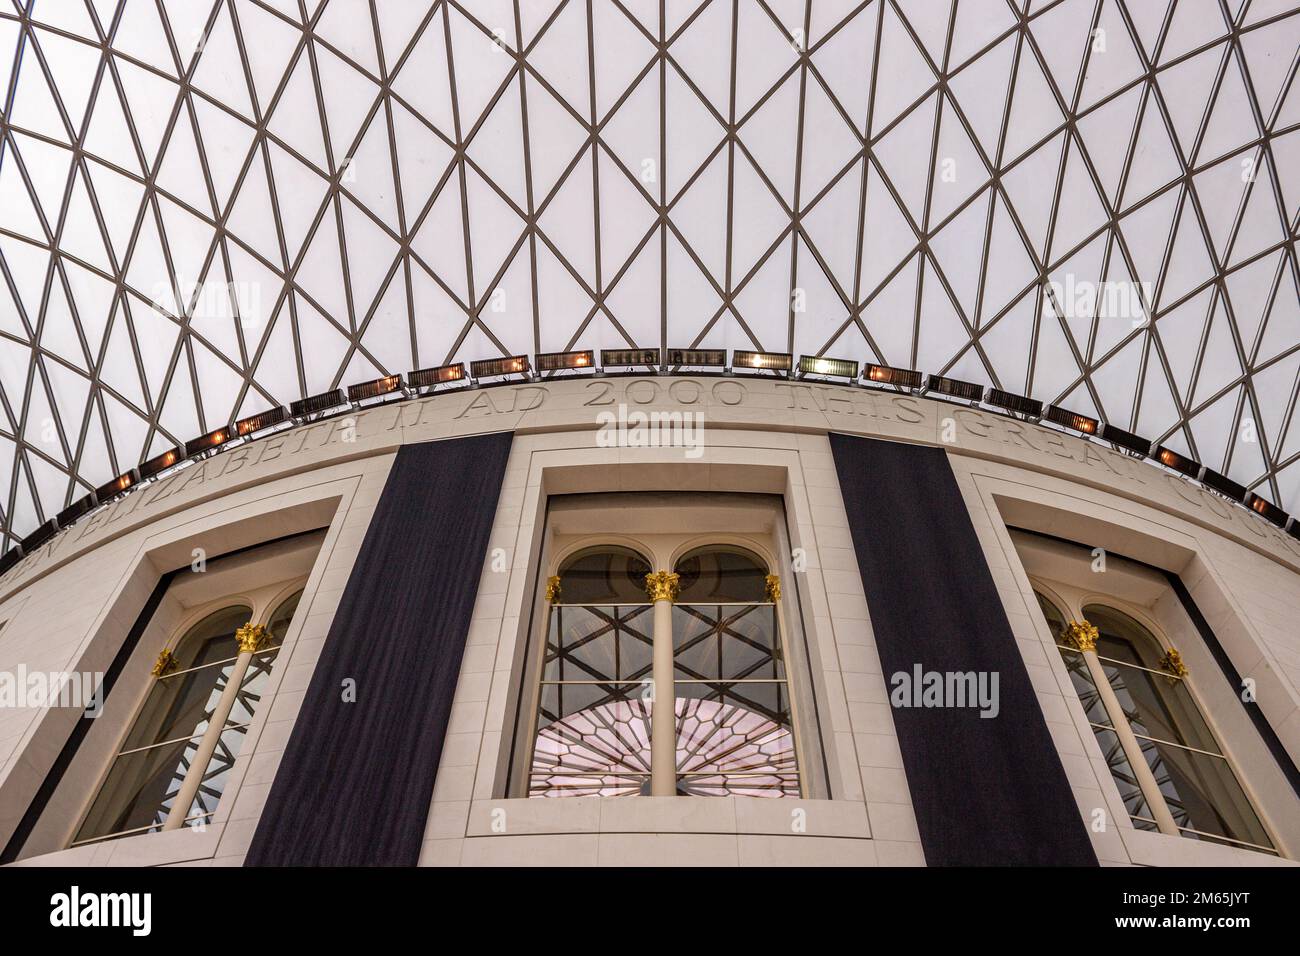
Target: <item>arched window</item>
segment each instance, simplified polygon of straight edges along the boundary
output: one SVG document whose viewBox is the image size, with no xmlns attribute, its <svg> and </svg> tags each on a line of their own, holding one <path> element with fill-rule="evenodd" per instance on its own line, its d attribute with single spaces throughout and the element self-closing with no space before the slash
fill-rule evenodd
<svg viewBox="0 0 1300 956">
<path fill-rule="evenodd" d="M 1272 842 L 1191 695 L 1180 660 L 1165 649 L 1147 628 L 1122 611 L 1096 604 L 1083 607 L 1083 621 L 1067 622 L 1060 610 L 1040 593 L 1037 598 L 1135 828 L 1275 853 Z"/>
<path fill-rule="evenodd" d="M 672 610 L 672 630 L 675 707 L 677 727 L 677 792 L 700 795 L 797 796 L 799 792 L 789 691 L 776 610 L 766 565 L 756 555 L 738 548 L 712 547 L 692 551 L 678 561 L 679 591 Z"/>
<path fill-rule="evenodd" d="M 1154 776 L 1164 802 L 1181 834 L 1190 838 L 1273 850 L 1273 845 L 1187 687 L 1185 679 L 1153 635 L 1136 620 L 1112 608 L 1094 605 L 1083 608 L 1086 619 L 1097 628 L 1096 654 L 1122 712 L 1122 716 L 1137 739 L 1145 762 Z"/>
<path fill-rule="evenodd" d="M 678 602 L 704 603 L 757 603 L 767 601 L 766 566 L 756 555 L 743 549 L 724 547 L 707 547 L 693 550 L 678 560 L 674 569 L 679 575 Z"/>
<path fill-rule="evenodd" d="M 1138 777 L 1129 761 L 1128 753 L 1103 700 L 1090 666 L 1083 653 L 1070 642 L 1067 619 L 1053 602 L 1036 591 L 1036 596 L 1078 696 L 1127 811 L 1136 829 L 1158 830 Z"/>
<path fill-rule="evenodd" d="M 72 844 L 211 822 L 299 599 L 301 591 L 282 602 L 271 615 L 269 627 L 251 627 L 251 609 L 245 606 L 226 606 L 203 617 L 160 656 L 154 671 L 156 678 Z"/>
<path fill-rule="evenodd" d="M 646 602 L 645 577 L 651 570 L 650 564 L 639 554 L 631 549 L 614 546 L 585 549 L 566 560 L 559 573 L 562 589 L 558 596 L 564 603 L 577 605 L 639 603 Z"/>
<path fill-rule="evenodd" d="M 647 791 L 651 772 L 650 738 L 651 696 L 644 691 L 652 684 L 653 612 L 644 586 L 651 565 L 636 552 L 623 547 L 607 546 L 583 551 L 565 561 L 548 591 L 552 600 L 544 654 L 529 793 L 534 796 L 627 795 Z"/>
<path fill-rule="evenodd" d="M 783 796 L 800 794 L 790 700 L 776 606 L 779 589 L 761 559 L 744 549 L 725 547 L 696 549 L 679 560 L 673 573 L 652 574 L 650 564 L 633 550 L 612 546 L 586 550 L 567 560 L 547 591 L 551 599 L 529 785 L 530 796 L 666 794 Z M 657 726 L 669 741 L 656 761 L 652 744 Z"/>
</svg>

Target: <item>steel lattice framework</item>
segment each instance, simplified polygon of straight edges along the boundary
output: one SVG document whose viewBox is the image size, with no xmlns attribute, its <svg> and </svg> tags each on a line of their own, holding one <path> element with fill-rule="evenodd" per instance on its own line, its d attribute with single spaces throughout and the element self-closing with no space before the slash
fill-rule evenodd
<svg viewBox="0 0 1300 956">
<path fill-rule="evenodd" d="M 1295 423 L 1300 327 L 1295 241 L 1300 219 L 1300 7 L 1270 0 L 334 0 L 0 0 L 0 532 L 21 536 L 85 491 L 156 452 L 248 413 L 342 384 L 447 361 L 576 347 L 733 346 L 878 361 L 990 383 L 1102 417 L 1200 459 L 1293 510 L 1300 506 L 1300 423 Z"/>
</svg>

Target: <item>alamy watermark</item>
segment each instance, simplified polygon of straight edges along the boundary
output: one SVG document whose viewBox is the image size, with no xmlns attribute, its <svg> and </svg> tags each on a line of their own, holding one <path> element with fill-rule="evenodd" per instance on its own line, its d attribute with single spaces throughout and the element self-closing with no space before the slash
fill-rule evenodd
<svg viewBox="0 0 1300 956">
<path fill-rule="evenodd" d="M 915 663 L 911 671 L 899 671 L 890 676 L 890 704 L 896 708 L 967 708 L 978 709 L 980 718 L 996 718 L 999 712 L 999 673 L 982 671 L 953 672 L 926 671 L 920 663 Z"/>
<path fill-rule="evenodd" d="M 699 459 L 704 453 L 704 412 L 698 412 L 629 410 L 626 404 L 620 403 L 615 411 L 602 411 L 595 417 L 599 426 L 596 436 L 597 447 L 662 448 L 681 448 L 686 459 Z"/>
<path fill-rule="evenodd" d="M 1057 309 L 1065 319 L 1121 319 L 1136 329 L 1147 321 L 1147 303 L 1153 302 L 1154 286 L 1149 282 L 1079 280 L 1072 274 L 1066 274 L 1064 281 L 1052 280 L 1044 282 L 1043 313 L 1050 316 Z"/>
<path fill-rule="evenodd" d="M 0 671 L 0 708 L 73 708 L 83 710 L 87 717 L 99 717 L 103 707 L 102 694 L 103 674 L 99 672 L 28 671 L 25 664 L 19 664 L 15 671 Z"/>
</svg>

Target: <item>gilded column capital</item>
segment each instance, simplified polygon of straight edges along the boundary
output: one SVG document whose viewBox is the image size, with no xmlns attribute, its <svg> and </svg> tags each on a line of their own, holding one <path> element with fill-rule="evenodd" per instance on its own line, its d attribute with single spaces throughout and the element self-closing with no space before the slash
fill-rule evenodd
<svg viewBox="0 0 1300 956">
<path fill-rule="evenodd" d="M 765 579 L 766 598 L 775 604 L 781 598 L 781 592 L 779 576 L 774 574 L 768 574 Z"/>
<path fill-rule="evenodd" d="M 1080 651 L 1095 651 L 1099 633 L 1097 628 L 1086 620 L 1072 621 L 1067 624 L 1064 635 L 1067 643 Z"/>
<path fill-rule="evenodd" d="M 251 653 L 260 649 L 270 634 L 264 625 L 255 625 L 250 622 L 237 629 L 235 635 L 239 648 L 239 653 Z"/>
<path fill-rule="evenodd" d="M 545 592 L 545 598 L 548 603 L 554 603 L 560 597 L 562 588 L 560 576 L 556 575 L 548 577 Z"/>
<path fill-rule="evenodd" d="M 160 653 L 151 671 L 152 676 L 160 677 L 165 675 L 177 667 L 177 660 L 174 654 L 168 649 L 163 649 Z"/>
<path fill-rule="evenodd" d="M 1175 648 L 1170 648 L 1159 662 L 1161 669 L 1173 677 L 1178 678 L 1185 678 L 1190 672 L 1182 660 L 1179 652 Z"/>
<path fill-rule="evenodd" d="M 653 602 L 666 601 L 675 601 L 678 593 L 679 585 L 679 574 L 664 570 L 645 575 L 645 584 L 648 595 Z"/>
</svg>

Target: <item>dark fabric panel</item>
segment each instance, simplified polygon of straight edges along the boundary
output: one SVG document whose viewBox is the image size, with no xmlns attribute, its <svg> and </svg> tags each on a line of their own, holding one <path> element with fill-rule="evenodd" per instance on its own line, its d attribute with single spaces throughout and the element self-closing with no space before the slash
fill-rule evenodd
<svg viewBox="0 0 1300 956">
<path fill-rule="evenodd" d="M 245 861 L 248 866 L 303 865 L 415 866 L 418 858 L 463 652 L 512 437 L 505 433 L 401 446 L 354 564 Z M 355 681 L 355 702 L 344 701 L 344 681 Z"/>
<path fill-rule="evenodd" d="M 892 707 L 892 711 L 926 860 L 931 866 L 1046 865 L 1097 865 L 1097 861 L 946 454 L 940 449 L 831 434 L 830 439 L 884 677 L 892 693 L 894 674 L 922 671 L 998 673 L 999 715 L 981 718 L 978 707 Z"/>
</svg>

